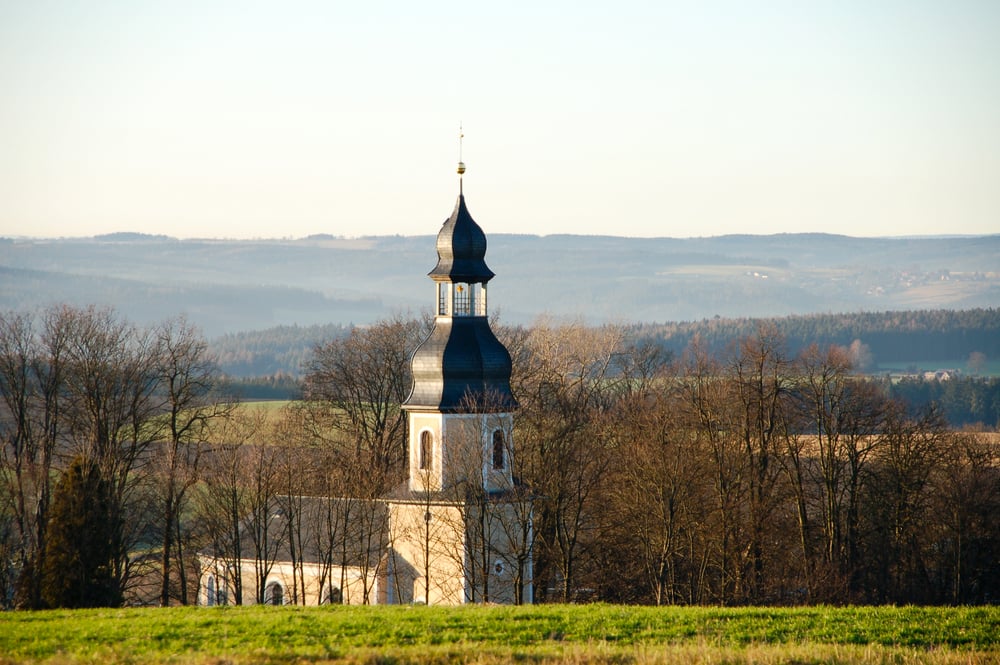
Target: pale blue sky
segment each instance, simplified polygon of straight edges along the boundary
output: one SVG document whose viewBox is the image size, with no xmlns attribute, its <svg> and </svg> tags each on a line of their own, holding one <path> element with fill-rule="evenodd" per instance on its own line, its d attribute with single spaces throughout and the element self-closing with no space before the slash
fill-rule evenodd
<svg viewBox="0 0 1000 665">
<path fill-rule="evenodd" d="M 592 2 L 200 1 L 0 0 L 0 235 L 79 236 L 125 230 L 188 237 L 298 237 L 321 232 L 345 236 L 435 233 L 457 196 L 458 124 L 465 123 L 465 189 L 470 210 L 487 232 L 562 233 L 687 237 L 731 233 L 828 232 L 864 236 L 1000 232 L 1000 2 L 992 0 L 781 2 Z"/>
</svg>

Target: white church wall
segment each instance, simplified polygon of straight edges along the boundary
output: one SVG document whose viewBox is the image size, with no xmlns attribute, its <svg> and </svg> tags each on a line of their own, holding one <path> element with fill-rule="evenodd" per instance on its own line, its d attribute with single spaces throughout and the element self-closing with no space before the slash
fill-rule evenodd
<svg viewBox="0 0 1000 665">
<path fill-rule="evenodd" d="M 384 598 L 389 604 L 424 603 L 435 605 L 456 605 L 465 601 L 463 568 L 465 562 L 464 519 L 462 507 L 454 502 L 429 501 L 389 502 L 391 530 Z"/>
<path fill-rule="evenodd" d="M 269 604 L 301 604 L 313 606 L 324 604 L 365 604 L 364 574 L 360 568 L 334 566 L 329 568 L 323 580 L 323 565 L 308 563 L 302 565 L 305 588 L 294 580 L 292 562 L 275 562 L 267 578 L 265 602 Z M 233 577 L 228 566 L 213 558 L 201 556 L 201 575 L 198 596 L 198 604 L 204 606 L 235 604 L 235 592 L 231 585 Z M 243 605 L 257 604 L 256 585 L 256 575 L 253 560 L 243 560 L 241 568 Z M 380 592 L 375 572 L 371 570 L 368 575 L 368 604 L 376 603 Z"/>
</svg>

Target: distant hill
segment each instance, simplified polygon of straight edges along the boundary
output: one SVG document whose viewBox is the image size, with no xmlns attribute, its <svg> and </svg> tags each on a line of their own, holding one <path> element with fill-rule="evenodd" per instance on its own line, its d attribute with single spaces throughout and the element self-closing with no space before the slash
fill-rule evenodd
<svg viewBox="0 0 1000 665">
<path fill-rule="evenodd" d="M 168 236 L 160 234 L 153 235 L 149 234 L 129 232 L 117 232 L 94 236 L 93 239 L 99 242 L 150 242 L 177 241 Z"/>
<path fill-rule="evenodd" d="M 490 306 L 507 323 L 527 323 L 542 315 L 584 319 L 587 323 L 693 321 L 715 317 L 765 317 L 801 314 L 924 309 L 963 309 L 1000 306 L 1000 237 L 860 238 L 823 234 L 739 235 L 703 238 L 633 238 L 564 235 L 544 236 L 490 234 L 487 261 L 498 277 L 490 284 Z M 57 302 L 110 305 L 137 323 L 148 323 L 184 313 L 209 336 L 285 325 L 296 326 L 365 324 L 399 311 L 417 313 L 429 307 L 434 293 L 426 274 L 436 263 L 434 236 L 346 238 L 319 235 L 300 240 L 188 240 L 128 233 L 82 239 L 0 239 L 0 309 L 31 308 Z"/>
</svg>

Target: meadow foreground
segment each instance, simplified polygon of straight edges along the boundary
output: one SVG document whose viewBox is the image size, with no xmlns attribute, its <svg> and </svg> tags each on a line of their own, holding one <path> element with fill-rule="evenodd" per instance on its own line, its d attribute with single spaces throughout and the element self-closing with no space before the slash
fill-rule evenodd
<svg viewBox="0 0 1000 665">
<path fill-rule="evenodd" d="M 224 663 L 558 663 L 1000 663 L 1000 608 L 851 607 L 767 608 L 676 608 L 547 605 L 531 607 L 365 607 L 273 608 L 267 607 L 118 609 L 5 613 L 0 621 L 0 663 L 129 663 L 136 664 L 189 663 L 218 665 Z"/>
</svg>

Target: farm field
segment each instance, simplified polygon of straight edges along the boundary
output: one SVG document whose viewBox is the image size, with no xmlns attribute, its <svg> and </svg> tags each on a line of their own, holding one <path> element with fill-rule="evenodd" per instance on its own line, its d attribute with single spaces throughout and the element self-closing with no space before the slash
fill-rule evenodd
<svg viewBox="0 0 1000 665">
<path fill-rule="evenodd" d="M 531 607 L 283 607 L 176 608 L 116 609 L 4 613 L 0 619 L 0 663 L 220 664 L 225 663 L 693 663 L 1000 663 L 1000 608 L 847 607 L 773 608 L 674 608 L 547 605 Z"/>
</svg>

